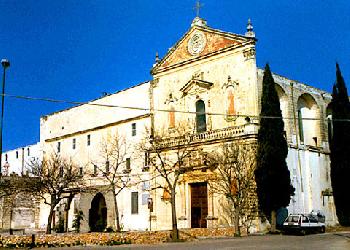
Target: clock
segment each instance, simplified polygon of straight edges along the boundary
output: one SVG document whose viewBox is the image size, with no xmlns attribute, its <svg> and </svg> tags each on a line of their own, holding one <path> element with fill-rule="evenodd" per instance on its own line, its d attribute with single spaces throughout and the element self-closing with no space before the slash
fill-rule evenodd
<svg viewBox="0 0 350 250">
<path fill-rule="evenodd" d="M 206 44 L 206 39 L 204 33 L 198 31 L 194 33 L 193 33 L 190 39 L 189 40 L 187 48 L 189 53 L 194 56 L 199 55 L 203 50 Z"/>
</svg>

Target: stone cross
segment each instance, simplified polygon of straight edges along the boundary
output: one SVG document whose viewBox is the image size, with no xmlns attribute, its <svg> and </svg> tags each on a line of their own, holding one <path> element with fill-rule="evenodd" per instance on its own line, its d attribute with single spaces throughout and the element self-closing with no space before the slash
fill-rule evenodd
<svg viewBox="0 0 350 250">
<path fill-rule="evenodd" d="M 195 7 L 194 8 L 196 11 L 196 16 L 199 17 L 199 14 L 200 10 L 203 6 L 204 5 L 200 3 L 200 0 L 197 0 L 196 3 Z"/>
</svg>

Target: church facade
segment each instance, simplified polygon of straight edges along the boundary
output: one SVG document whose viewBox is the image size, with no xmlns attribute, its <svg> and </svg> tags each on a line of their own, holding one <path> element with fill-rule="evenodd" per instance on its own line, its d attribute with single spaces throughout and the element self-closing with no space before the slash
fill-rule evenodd
<svg viewBox="0 0 350 250">
<path fill-rule="evenodd" d="M 171 158 L 176 153 L 176 149 L 188 145 L 195 151 L 215 151 L 223 142 L 238 141 L 256 143 L 259 126 L 260 100 L 262 89 L 263 70 L 257 68 L 255 46 L 257 41 L 250 21 L 244 35 L 225 32 L 209 27 L 204 19 L 196 17 L 187 31 L 162 59 L 157 58 L 151 70 L 152 80 L 122 91 L 95 100 L 88 103 L 42 117 L 40 131 L 40 143 L 45 157 L 54 152 L 74 160 L 81 169 L 85 182 L 94 187 L 96 191 L 75 195 L 68 217 L 68 227 L 71 228 L 74 215 L 81 210 L 85 216 L 81 230 L 90 231 L 98 221 L 102 221 L 105 227 L 115 228 L 116 218 L 112 192 L 104 190 L 106 184 L 106 176 L 100 170 L 109 166 L 101 153 L 103 143 L 116 136 L 123 137 L 128 149 L 124 156 L 125 160 L 119 170 L 120 176 L 134 181 L 121 190 L 117 197 L 120 222 L 123 230 L 162 230 L 171 228 L 171 206 L 166 188 L 160 186 L 164 181 L 150 164 L 152 153 L 147 151 L 147 147 L 142 147 L 161 134 L 163 152 Z M 330 181 L 330 166 L 328 137 L 331 132 L 331 118 L 328 106 L 331 99 L 330 94 L 296 81 L 274 74 L 274 77 L 284 119 L 286 136 L 289 147 L 287 161 L 291 176 L 292 184 L 296 190 L 288 208 L 289 213 L 308 213 L 315 209 L 324 212 L 328 224 L 335 224 L 337 220 L 335 213 Z M 232 224 L 224 216 L 221 201 L 223 197 L 214 193 L 209 184 L 210 170 L 206 169 L 203 161 L 199 160 L 196 168 L 182 176 L 176 189 L 176 209 L 179 228 L 212 227 L 220 227 Z M 48 211 L 48 207 L 41 205 L 40 214 L 40 228 L 45 226 Z M 56 208 L 58 217 L 63 210 L 64 202 Z M 180 128 L 185 136 L 180 140 L 176 135 Z M 262 229 L 256 224 L 252 231 Z M 153 209 L 148 206 L 151 201 Z"/>
</svg>

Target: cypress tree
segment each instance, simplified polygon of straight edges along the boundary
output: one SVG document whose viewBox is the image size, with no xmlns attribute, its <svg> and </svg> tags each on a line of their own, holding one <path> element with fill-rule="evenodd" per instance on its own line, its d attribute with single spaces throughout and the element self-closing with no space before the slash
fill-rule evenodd
<svg viewBox="0 0 350 250">
<path fill-rule="evenodd" d="M 350 104 L 346 86 L 339 67 L 338 62 L 336 65 L 336 81 L 333 87 L 332 99 L 331 103 L 333 126 L 333 135 L 330 142 L 331 156 L 330 154 L 331 162 L 331 178 L 333 191 L 333 195 L 336 208 L 336 212 L 338 217 L 339 223 L 344 226 L 350 226 L 350 197 L 348 191 L 349 191 L 350 165 Z"/>
<path fill-rule="evenodd" d="M 276 212 L 279 208 L 288 206 L 290 201 L 290 196 L 294 195 L 294 189 L 290 181 L 290 173 L 286 163 L 286 159 L 288 152 L 288 147 L 284 132 L 284 124 L 278 96 L 275 87 L 275 83 L 268 64 L 266 64 L 263 79 L 263 85 L 261 101 L 260 124 L 258 135 L 257 167 L 255 171 L 255 176 L 257 187 L 257 192 L 260 210 L 272 223 L 272 232 L 274 229 Z"/>
</svg>

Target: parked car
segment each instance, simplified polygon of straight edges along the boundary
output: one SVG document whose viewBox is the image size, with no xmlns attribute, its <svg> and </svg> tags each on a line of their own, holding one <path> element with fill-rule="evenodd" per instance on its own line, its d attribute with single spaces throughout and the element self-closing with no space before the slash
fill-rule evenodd
<svg viewBox="0 0 350 250">
<path fill-rule="evenodd" d="M 287 233 L 299 233 L 303 235 L 310 232 L 319 232 L 324 233 L 325 231 L 325 218 L 323 215 L 319 214 L 314 214 L 312 213 L 307 215 L 301 214 L 291 214 L 288 216 L 283 224 L 283 230 Z"/>
</svg>

